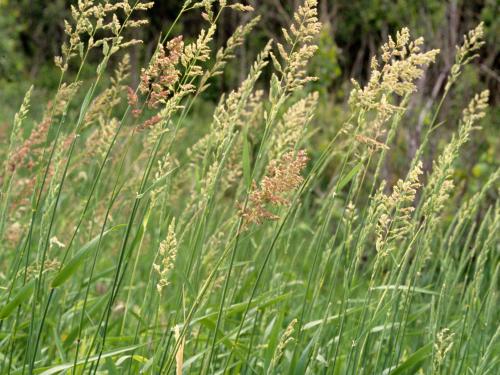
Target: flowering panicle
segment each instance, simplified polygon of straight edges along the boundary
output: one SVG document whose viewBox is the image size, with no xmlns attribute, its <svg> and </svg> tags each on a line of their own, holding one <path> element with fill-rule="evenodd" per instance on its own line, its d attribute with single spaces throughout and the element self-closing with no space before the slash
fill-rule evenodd
<svg viewBox="0 0 500 375">
<path fill-rule="evenodd" d="M 84 126 L 87 127 L 96 124 L 108 121 L 114 108 L 118 106 L 121 101 L 122 92 L 125 88 L 124 81 L 128 78 L 130 69 L 130 59 L 128 54 L 125 54 L 119 63 L 111 79 L 111 86 L 98 95 L 91 103 L 86 113 L 84 121 Z"/>
<path fill-rule="evenodd" d="M 115 94 L 114 89 L 115 88 L 111 87 L 106 89 L 95 98 L 90 105 L 85 116 L 84 123 L 84 127 L 89 127 L 95 124 L 97 124 L 107 121 L 108 113 L 120 103 L 120 97 Z"/>
<path fill-rule="evenodd" d="M 304 169 L 308 160 L 307 154 L 305 150 L 301 150 L 296 155 L 293 150 L 283 155 L 280 160 L 274 160 L 269 163 L 268 169 L 268 173 L 262 180 L 259 188 L 254 181 L 247 206 L 240 209 L 240 215 L 244 218 L 245 224 L 254 223 L 258 224 L 262 223 L 263 219 L 274 220 L 279 220 L 278 216 L 269 211 L 266 207 L 271 206 L 277 207 L 289 204 L 288 195 L 298 188 L 304 179 L 301 175 L 302 170 Z"/>
<path fill-rule="evenodd" d="M 460 75 L 462 68 L 478 56 L 476 53 L 484 44 L 484 25 L 482 21 L 475 29 L 469 31 L 468 34 L 464 35 L 464 43 L 460 46 L 456 46 L 457 52 L 455 56 L 455 62 L 451 68 L 445 90 L 448 91 L 453 83 L 457 80 Z"/>
<path fill-rule="evenodd" d="M 279 62 L 278 58 L 273 53 L 271 55 L 275 69 L 281 74 L 283 89 L 286 92 L 292 92 L 302 88 L 307 82 L 317 79 L 307 75 L 307 64 L 318 48 L 314 41 L 321 29 L 321 24 L 318 20 L 317 13 L 317 0 L 305 0 L 303 5 L 299 6 L 293 17 L 294 21 L 289 30 L 283 29 L 282 30 L 286 45 L 277 42 L 278 53 L 281 58 L 283 63 Z"/>
<path fill-rule="evenodd" d="M 209 166 L 206 172 L 205 172 L 201 186 L 198 201 L 199 199 L 199 207 L 202 207 L 208 200 L 212 192 L 214 191 L 219 173 L 222 163 L 218 160 L 214 160 Z M 195 206 L 196 204 L 194 201 L 193 203 Z M 193 199 L 194 197 L 197 195 L 193 195 Z"/>
<path fill-rule="evenodd" d="M 87 50 L 99 47 L 103 47 L 103 54 L 108 57 L 119 50 L 143 41 L 133 39 L 126 41 L 122 35 L 124 30 L 140 27 L 148 22 L 146 19 L 134 20 L 131 18 L 133 11 L 144 11 L 152 8 L 154 2 L 136 2 L 132 7 L 127 0 L 123 0 L 112 4 L 108 2 L 96 4 L 94 0 L 78 0 L 77 4 L 71 6 L 72 23 L 65 20 L 65 32 L 70 41 L 64 43 L 62 47 L 62 56 L 55 57 L 55 64 L 63 71 L 68 70 L 68 61 L 78 53 L 82 59 L 84 55 L 85 45 L 84 40 L 87 40 Z M 111 33 L 111 36 L 104 36 L 96 38 L 97 33 L 102 31 Z M 121 23 L 117 14 L 120 10 L 124 13 L 124 19 Z"/>
<path fill-rule="evenodd" d="M 176 228 L 175 217 L 170 224 L 168 230 L 167 237 L 160 244 L 159 249 L 158 256 L 160 263 L 153 263 L 153 269 L 159 274 L 159 279 L 156 286 L 159 294 L 169 284 L 168 277 L 169 272 L 173 269 L 175 261 L 177 254 L 177 243 L 175 231 Z"/>
<path fill-rule="evenodd" d="M 167 42 L 165 46 L 159 44 L 155 53 L 148 67 L 142 70 L 140 83 L 137 91 L 146 97 L 146 103 L 149 108 L 156 108 L 161 105 L 160 111 L 153 115 L 148 119 L 137 125 L 137 130 L 153 129 L 146 139 L 146 148 L 155 143 L 159 136 L 165 129 L 165 125 L 171 117 L 174 112 L 184 107 L 181 104 L 183 98 L 194 91 L 194 86 L 190 83 L 180 83 L 182 74 L 180 61 L 184 53 L 184 44 L 182 36 L 178 36 Z M 134 118 L 138 118 L 142 114 L 139 97 L 136 92 L 132 88 L 128 88 L 128 103 L 132 109 L 132 114 Z"/>
<path fill-rule="evenodd" d="M 423 73 L 423 67 L 433 62 L 440 51 L 436 49 L 425 52 L 421 52 L 421 47 L 425 41 L 421 37 L 411 41 L 408 28 L 404 28 L 397 33 L 395 42 L 390 36 L 387 43 L 382 46 L 382 68 L 375 57 L 372 59 L 370 80 L 365 88 L 361 89 L 358 83 L 354 81 L 355 88 L 351 93 L 350 101 L 355 107 L 367 110 L 378 108 L 378 102 L 384 94 L 387 96 L 394 94 L 401 96 L 412 93 L 416 90 L 415 81 L 421 77 Z"/>
<path fill-rule="evenodd" d="M 245 110 L 251 97 L 254 87 L 262 72 L 268 63 L 267 59 L 270 51 L 271 46 L 269 42 L 257 57 L 249 72 L 247 78 L 243 81 L 238 89 L 231 92 L 220 109 L 214 116 L 214 141 L 216 145 L 227 137 L 234 129 L 237 124 L 241 125 L 241 119 L 245 114 Z M 219 145 L 219 153 L 222 148 Z"/>
<path fill-rule="evenodd" d="M 169 119 L 172 113 L 178 109 L 183 108 L 181 104 L 183 98 L 196 91 L 196 87 L 193 83 L 196 77 L 202 76 L 198 91 L 202 92 L 206 85 L 206 81 L 213 73 L 217 74 L 224 64 L 222 61 L 232 56 L 232 50 L 243 42 L 243 37 L 253 26 L 255 22 L 251 22 L 249 27 L 243 27 L 236 36 L 234 40 L 230 40 L 227 53 L 221 52 L 219 63 L 211 72 L 206 73 L 199 63 L 209 60 L 211 51 L 210 46 L 215 33 L 216 27 L 211 9 L 214 1 L 203 1 L 193 5 L 194 8 L 205 8 L 205 16 L 211 24 L 207 29 L 202 29 L 195 42 L 185 45 L 181 36 L 175 38 L 168 42 L 165 49 L 162 45 L 159 46 L 149 67 L 143 70 L 139 87 L 139 92 L 144 95 L 149 94 L 147 104 L 155 109 L 160 103 L 164 106 L 161 111 L 137 127 L 141 129 L 150 128 Z M 137 118 L 140 114 L 138 107 L 138 98 L 134 91 L 129 90 L 129 103 L 133 109 L 132 113 Z M 180 80 L 181 74 L 185 79 Z"/>
<path fill-rule="evenodd" d="M 277 346 L 270 365 L 271 368 L 275 368 L 278 363 L 283 355 L 285 349 L 288 344 L 294 340 L 293 335 L 295 326 L 299 320 L 293 319 L 287 327 L 285 331 L 281 337 L 279 342 Z"/>
<path fill-rule="evenodd" d="M 69 84 L 63 84 L 56 94 L 53 101 L 48 103 L 47 107 L 42 120 L 35 128 L 27 139 L 12 153 L 8 163 L 9 168 L 12 172 L 21 167 L 34 168 L 36 161 L 43 153 L 43 148 L 39 147 L 43 145 L 46 141 L 48 132 L 54 118 L 63 114 L 68 102 L 72 99 L 80 85 L 80 82 Z"/>
<path fill-rule="evenodd" d="M 264 104 L 262 100 L 264 94 L 264 90 L 255 90 L 249 98 L 246 107 L 242 111 L 239 127 L 247 126 L 254 129 L 258 128 L 261 123 L 263 117 L 264 109 Z"/>
<path fill-rule="evenodd" d="M 197 64 L 209 60 L 211 51 L 210 44 L 212 42 L 216 29 L 216 23 L 209 25 L 208 29 L 202 29 L 196 41 L 193 42 L 185 46 L 184 52 L 181 57 L 181 64 L 186 69 L 188 76 L 195 77 L 203 75 L 203 68 Z"/>
<path fill-rule="evenodd" d="M 61 262 L 57 259 L 46 259 L 44 262 L 43 269 L 43 273 L 55 272 L 56 271 L 60 268 Z M 26 272 L 28 279 L 32 279 L 38 277 L 40 270 L 41 267 L 37 264 L 33 264 L 29 266 L 28 266 Z"/>
<path fill-rule="evenodd" d="M 245 110 L 251 96 L 256 83 L 267 63 L 267 59 L 270 51 L 270 44 L 269 42 L 260 54 L 257 57 L 249 72 L 247 78 L 243 81 L 238 89 L 232 91 L 227 97 L 223 96 L 215 110 L 210 132 L 206 136 L 202 138 L 188 151 L 188 155 L 200 158 L 206 157 L 208 152 L 215 148 L 215 156 L 220 155 L 225 146 L 225 142 L 229 140 L 231 134 L 234 130 L 235 126 L 241 125 L 241 118 L 246 114 Z"/>
<path fill-rule="evenodd" d="M 476 94 L 469 104 L 464 110 L 459 125 L 458 134 L 453 136 L 451 141 L 444 149 L 442 153 L 434 164 L 432 174 L 430 175 L 426 189 L 430 193 L 423 207 L 424 214 L 436 213 L 442 210 L 454 186 L 452 178 L 453 168 L 453 164 L 458 157 L 460 148 L 467 142 L 476 122 L 485 116 L 485 112 L 489 97 L 489 91 L 485 90 L 479 94 Z"/>
<path fill-rule="evenodd" d="M 153 185 L 154 183 L 155 185 L 167 176 L 174 168 L 178 163 L 176 159 L 172 157 L 168 152 L 157 162 L 157 169 L 155 173 Z M 154 206 L 158 199 L 158 197 L 165 188 L 167 184 L 161 184 L 151 192 L 151 196 L 152 206 Z"/>
<path fill-rule="evenodd" d="M 225 170 L 221 177 L 220 186 L 220 191 L 224 192 L 231 187 L 237 184 L 240 179 L 242 175 L 242 163 L 241 158 L 242 152 L 243 142 L 242 138 L 237 138 L 230 154 L 226 163 Z"/>
<path fill-rule="evenodd" d="M 195 41 L 185 45 L 181 36 L 175 38 L 168 42 L 165 49 L 161 44 L 158 48 L 149 67 L 143 70 L 138 91 L 144 95 L 148 95 L 147 103 L 149 107 L 155 108 L 160 104 L 164 105 L 161 111 L 138 126 L 140 130 L 151 128 L 163 130 L 165 123 L 176 110 L 182 108 L 182 99 L 192 92 L 200 93 L 208 87 L 207 81 L 210 77 L 220 74 L 227 60 L 234 56 L 234 49 L 243 43 L 245 37 L 255 25 L 258 19 L 253 20 L 247 24 L 238 28 L 235 33 L 228 41 L 226 48 L 218 51 L 215 63 L 212 68 L 205 71 L 200 64 L 209 60 L 211 53 L 210 45 L 216 32 L 216 25 L 212 9 L 214 1 L 207 0 L 193 4 L 192 8 L 204 8 L 203 16 L 210 24 L 207 28 L 202 29 Z M 132 115 L 137 118 L 141 114 L 138 95 L 130 88 L 128 95 L 129 103 L 132 107 Z M 251 8 L 229 5 L 222 1 L 221 8 L 227 7 L 242 11 L 247 11 Z M 196 78 L 201 77 L 197 85 L 194 84 Z M 157 134 L 152 138 L 157 139 Z"/>
<path fill-rule="evenodd" d="M 437 333 L 435 342 L 434 343 L 433 373 L 440 373 L 440 368 L 444 361 L 448 352 L 452 349 L 454 343 L 453 339 L 455 334 L 447 328 L 443 328 L 440 332 Z"/>
<path fill-rule="evenodd" d="M 113 111 L 122 101 L 122 94 L 125 88 L 124 81 L 128 78 L 130 69 L 129 57 L 126 53 L 122 60 L 118 65 L 111 80 L 111 86 L 105 90 L 94 99 L 85 115 L 84 126 L 88 127 L 94 125 L 96 129 L 86 140 L 86 150 L 89 156 L 101 158 L 105 155 L 112 140 L 119 126 L 119 120 L 112 116 Z"/>
<path fill-rule="evenodd" d="M 21 133 L 21 128 L 22 124 L 26 118 L 30 108 L 31 102 L 31 97 L 33 90 L 33 86 L 31 86 L 26 93 L 24 97 L 23 101 L 19 110 L 14 117 L 14 121 L 13 130 L 12 130 L 10 143 L 15 144 L 20 141 Z"/>
<path fill-rule="evenodd" d="M 411 215 L 415 209 L 413 205 L 417 191 L 422 186 L 419 180 L 422 173 L 422 162 L 419 162 L 409 173 L 405 181 L 399 180 L 393 189 L 392 195 L 387 196 L 382 194 L 378 198 L 378 220 L 376 228 L 376 249 L 381 256 L 387 256 L 393 249 L 396 241 L 404 238 L 411 228 Z"/>
<path fill-rule="evenodd" d="M 394 41 L 390 36 L 387 43 L 383 45 L 381 54 L 382 66 L 380 66 L 379 61 L 374 57 L 371 62 L 371 72 L 369 81 L 363 89 L 357 81 L 353 80 L 354 87 L 349 98 L 350 105 L 361 112 L 361 120 L 362 125 L 361 132 L 363 136 L 359 141 L 370 144 L 375 148 L 380 148 L 378 138 L 385 132 L 383 126 L 392 116 L 395 112 L 403 109 L 393 103 L 395 96 L 404 97 L 416 91 L 415 81 L 423 76 L 423 67 L 433 62 L 440 51 L 436 49 L 421 53 L 421 47 L 424 42 L 424 38 L 410 39 L 410 34 L 408 28 L 404 28 L 398 32 Z M 369 120 L 366 119 L 366 113 L 373 113 Z"/>
<path fill-rule="evenodd" d="M 314 92 L 289 107 L 283 116 L 282 120 L 278 123 L 271 142 L 273 146 L 271 151 L 274 158 L 277 158 L 281 156 L 285 150 L 295 147 L 301 138 L 308 123 L 310 122 L 314 115 L 318 101 L 318 92 Z"/>
<path fill-rule="evenodd" d="M 14 156 L 20 152 L 12 148 L 22 142 L 22 125 L 28 114 L 30 107 L 31 97 L 33 90 L 33 86 L 31 86 L 25 95 L 22 103 L 19 110 L 15 115 L 14 122 L 10 137 L 9 149 L 6 160 L 7 160 L 6 166 L 10 171 L 14 171 L 16 168 L 16 163 L 23 159 L 20 155 Z"/>
<path fill-rule="evenodd" d="M 156 108 L 160 103 L 165 104 L 169 96 L 174 90 L 174 85 L 178 82 L 181 73 L 177 67 L 183 53 L 184 45 L 182 36 L 178 36 L 167 42 L 166 48 L 161 44 L 159 44 L 156 52 L 147 68 L 142 70 L 139 88 L 140 93 L 144 95 L 149 94 L 148 105 L 151 108 Z M 137 99 L 129 96 L 129 104 L 133 105 L 137 105 Z"/>
<path fill-rule="evenodd" d="M 237 137 L 235 140 L 227 160 L 224 173 L 221 175 L 220 184 L 220 191 L 224 192 L 239 181 L 243 170 L 241 154 L 242 156 L 244 142 L 252 142 L 250 139 L 253 133 L 248 132 L 246 140 L 244 137 Z M 257 129 L 258 125 L 262 118 L 264 111 L 264 103 L 261 101 L 264 94 L 263 90 L 255 90 L 249 97 L 245 106 L 242 108 L 240 116 L 236 121 L 235 128 L 240 129 L 246 128 L 249 129 Z"/>
<path fill-rule="evenodd" d="M 119 126 L 119 120 L 116 118 L 112 118 L 107 120 L 101 120 L 99 123 L 99 127 L 86 141 L 87 149 L 90 155 L 98 158 L 99 160 L 103 158 L 106 154 L 110 144 Z"/>
<path fill-rule="evenodd" d="M 237 47 L 241 46 L 244 42 L 247 36 L 253 29 L 260 20 L 260 16 L 257 16 L 247 23 L 243 25 L 238 26 L 232 35 L 227 40 L 225 48 L 220 48 L 217 52 L 213 66 L 205 72 L 201 78 L 201 80 L 198 91 L 201 93 L 207 89 L 210 85 L 207 81 L 211 78 L 222 74 L 224 68 L 229 60 L 235 57 L 234 53 Z"/>
<path fill-rule="evenodd" d="M 489 94 L 489 90 L 483 90 L 480 94 L 476 94 L 473 99 L 469 102 L 468 106 L 463 110 L 462 117 L 462 121 L 464 126 L 460 127 L 460 131 L 461 137 L 465 143 L 468 139 L 468 136 L 475 122 L 476 122 L 485 116 L 485 113 L 488 106 Z"/>
</svg>

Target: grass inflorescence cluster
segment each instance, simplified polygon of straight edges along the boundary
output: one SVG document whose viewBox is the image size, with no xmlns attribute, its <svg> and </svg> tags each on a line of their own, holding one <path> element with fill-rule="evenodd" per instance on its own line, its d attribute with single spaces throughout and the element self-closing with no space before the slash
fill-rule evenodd
<svg viewBox="0 0 500 375">
<path fill-rule="evenodd" d="M 192 132 L 192 113 L 215 77 L 222 75 L 259 23 L 250 6 L 221 0 L 185 1 L 177 20 L 189 13 L 199 14 L 202 27 L 194 40 L 173 34 L 174 24 L 160 38 L 150 61 L 140 70 L 137 88 L 132 86 L 127 48 L 142 43 L 127 36 L 147 23 L 140 16 L 154 5 L 148 2 L 78 0 L 65 24 L 67 39 L 54 63 L 60 68 L 59 86 L 40 119 L 31 117 L 32 88 L 28 91 L 12 123 L 2 165 L 0 207 L 0 374 L 237 374 L 495 374 L 499 359 L 499 256 L 500 206 L 497 200 L 500 171 L 496 170 L 476 194 L 467 194 L 456 185 L 454 167 L 487 111 L 489 91 L 477 92 L 454 125 L 455 131 L 429 166 L 425 163 L 431 137 L 437 132 L 439 112 L 465 67 L 481 52 L 483 25 L 465 35 L 447 79 L 413 157 L 405 162 L 407 172 L 391 182 L 383 171 L 397 136 L 408 125 L 408 106 L 427 67 L 439 58 L 439 50 L 426 49 L 424 38 L 414 38 L 406 27 L 390 37 L 373 59 L 367 83 L 353 82 L 344 122 L 318 149 L 313 139 L 319 94 L 312 89 L 320 84 L 308 69 L 321 29 L 316 0 L 305 0 L 296 10 L 280 41 L 265 43 L 238 88 L 221 95 L 211 117 L 201 117 L 203 131 Z M 248 23 L 238 27 L 223 48 L 213 49 L 219 20 L 223 12 L 244 12 Z M 102 56 L 91 79 L 81 79 L 90 55 Z M 27 133 L 28 122 L 36 123 Z"/>
</svg>

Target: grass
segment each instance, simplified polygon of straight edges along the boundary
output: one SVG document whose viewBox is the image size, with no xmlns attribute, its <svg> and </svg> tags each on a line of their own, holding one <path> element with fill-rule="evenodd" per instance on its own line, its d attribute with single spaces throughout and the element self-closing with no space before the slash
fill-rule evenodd
<svg viewBox="0 0 500 375">
<path fill-rule="evenodd" d="M 91 2 L 83 2 L 68 25 L 68 40 L 56 62 L 62 72 L 58 91 L 29 135 L 23 130 L 30 117 L 31 89 L 13 122 L 9 145 L 5 145 L 0 218 L 1 251 L 0 256 L 0 374 L 187 373 L 463 374 L 493 374 L 499 360 L 498 297 L 500 208 L 497 201 L 499 172 L 498 168 L 476 194 L 463 194 L 454 183 L 454 166 L 487 109 L 488 91 L 476 94 L 462 113 L 455 132 L 429 170 L 421 162 L 438 127 L 438 113 L 464 69 L 482 45 L 482 25 L 465 36 L 443 92 L 414 157 L 406 162 L 408 173 L 392 184 L 381 178 L 397 134 L 404 131 L 407 106 L 426 67 L 437 59 L 439 50 L 424 51 L 423 39 L 412 39 L 406 28 L 385 44 L 364 88 L 354 82 L 344 125 L 318 152 L 312 139 L 318 95 L 309 91 L 308 63 L 317 49 L 315 42 L 319 31 L 315 0 L 308 0 L 295 11 L 294 24 L 284 31 L 283 42 L 266 44 L 240 87 L 222 96 L 212 116 L 193 116 L 212 78 L 222 73 L 259 19 L 239 28 L 221 51 L 211 51 L 212 41 L 221 11 L 251 11 L 249 7 L 186 2 L 178 18 L 201 7 L 205 24 L 197 39 L 189 43 L 166 33 L 143 74 L 138 89 L 127 87 L 128 61 L 123 52 L 133 41 L 126 39 L 126 29 L 142 25 L 137 16 L 150 5 L 125 2 L 100 14 Z M 102 60 L 92 80 L 79 81 L 89 53 L 102 49 Z M 108 86 L 103 84 L 111 59 L 122 55 Z M 73 80 L 68 72 L 78 66 Z"/>
</svg>

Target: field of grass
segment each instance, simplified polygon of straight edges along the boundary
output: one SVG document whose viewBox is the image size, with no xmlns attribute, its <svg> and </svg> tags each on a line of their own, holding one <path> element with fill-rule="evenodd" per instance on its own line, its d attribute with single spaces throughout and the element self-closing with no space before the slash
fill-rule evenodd
<svg viewBox="0 0 500 375">
<path fill-rule="evenodd" d="M 399 161 L 406 173 L 389 180 L 384 166 L 396 155 L 393 147 L 401 133 L 412 125 L 406 112 L 427 67 L 440 59 L 440 51 L 427 49 L 424 41 L 404 28 L 388 39 L 372 62 L 368 83 L 353 82 L 342 124 L 330 124 L 336 132 L 318 132 L 316 116 L 319 107 L 318 84 L 308 71 L 320 30 L 316 0 L 306 0 L 296 9 L 292 23 L 282 31 L 282 43 L 270 41 L 258 55 L 240 86 L 223 94 L 214 108 L 203 104 L 203 93 L 228 64 L 237 64 L 237 52 L 258 23 L 250 7 L 224 1 L 187 1 L 178 18 L 201 10 L 202 32 L 191 42 L 166 29 L 149 64 L 141 70 L 139 87 L 130 87 L 127 47 L 140 42 L 125 38 L 127 29 L 142 27 L 141 17 L 151 4 L 129 0 L 100 6 L 90 0 L 81 0 L 66 25 L 67 39 L 54 63 L 61 69 L 58 91 L 48 100 L 30 88 L 8 128 L 9 143 L 1 145 L 2 165 L 0 207 L 0 374 L 378 374 L 496 374 L 500 359 L 499 296 L 500 168 L 488 174 L 475 193 L 456 183 L 455 165 L 463 156 L 464 146 L 481 131 L 477 126 L 488 110 L 489 91 L 478 92 L 461 111 L 452 136 L 444 140 L 431 165 L 426 165 L 430 142 L 442 125 L 437 119 L 466 67 L 481 51 L 483 31 L 481 23 L 462 38 L 438 102 L 430 107 L 414 157 Z M 225 47 L 214 51 L 212 42 L 221 12 L 248 12 L 250 22 L 237 28 Z M 81 80 L 89 54 L 99 51 L 103 57 L 90 79 Z M 34 107 L 44 106 L 40 114 L 30 110 Z"/>
</svg>

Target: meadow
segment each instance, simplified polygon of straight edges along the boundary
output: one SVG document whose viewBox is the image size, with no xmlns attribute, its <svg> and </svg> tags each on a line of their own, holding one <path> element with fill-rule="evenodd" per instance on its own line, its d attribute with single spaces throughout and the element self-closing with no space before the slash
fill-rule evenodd
<svg viewBox="0 0 500 375">
<path fill-rule="evenodd" d="M 152 57 L 140 70 L 138 86 L 131 85 L 130 46 L 142 46 L 131 31 L 146 27 L 145 15 L 154 4 L 135 0 L 106 1 L 78 0 L 65 24 L 66 39 L 54 61 L 59 75 L 57 88 L 46 98 L 31 87 L 9 121 L 6 142 L 1 144 L 0 249 L 0 374 L 379 374 L 496 374 L 500 359 L 499 296 L 500 169 L 497 161 L 487 171 L 467 170 L 461 174 L 482 175 L 478 183 L 466 183 L 457 171 L 462 160 L 474 160 L 480 156 L 466 147 L 482 133 L 481 122 L 488 118 L 490 91 L 472 93 L 445 125 L 440 116 L 449 99 L 461 95 L 457 88 L 467 69 L 482 52 L 485 30 L 481 22 L 460 39 L 436 101 L 415 109 L 414 101 L 428 68 L 440 61 L 441 50 L 428 48 L 425 40 L 404 27 L 386 39 L 370 62 L 367 82 L 352 81 L 339 115 L 329 115 L 322 100 L 322 82 L 309 71 L 315 54 L 323 52 L 318 42 L 322 27 L 317 0 L 302 0 L 277 39 L 264 44 L 237 87 L 217 92 L 217 103 L 207 107 L 203 98 L 230 65 L 238 66 L 239 51 L 261 22 L 251 6 L 223 0 L 185 1 L 175 21 L 160 35 Z M 248 21 L 235 28 L 223 47 L 213 47 L 221 13 L 243 13 Z M 175 22 L 194 15 L 201 28 L 194 39 L 175 34 Z M 399 148 L 409 129 L 415 127 L 420 115 L 419 140 L 410 156 Z M 99 64 L 88 63 L 98 54 Z M 494 160 L 498 150 L 489 151 Z"/>
</svg>

